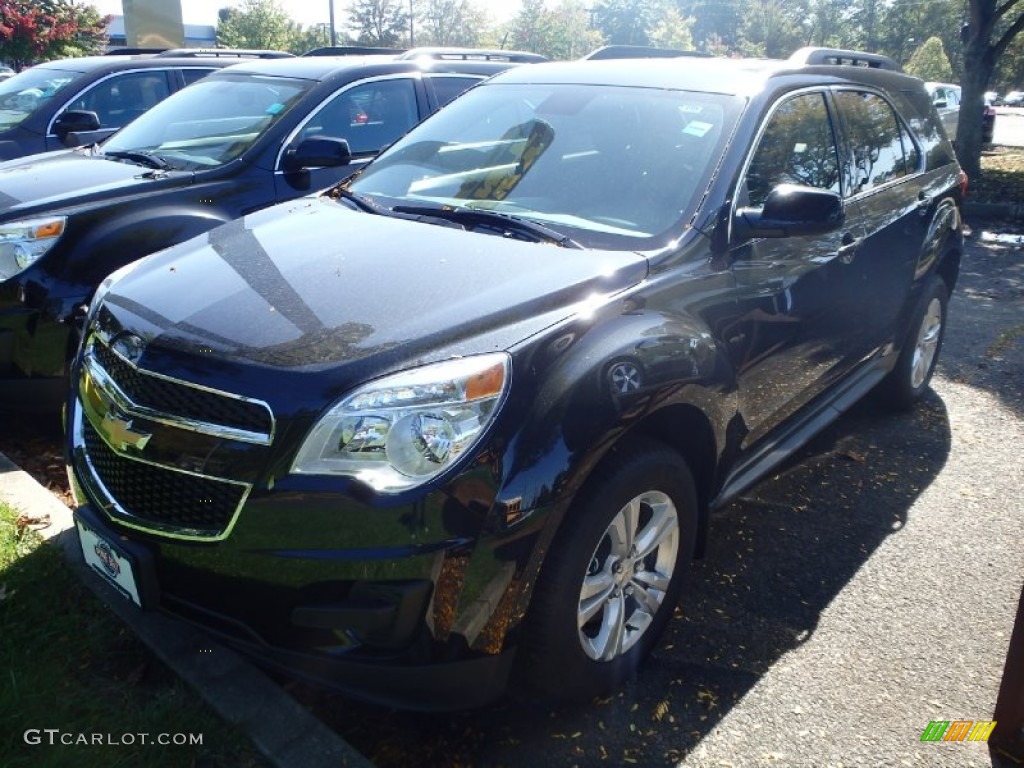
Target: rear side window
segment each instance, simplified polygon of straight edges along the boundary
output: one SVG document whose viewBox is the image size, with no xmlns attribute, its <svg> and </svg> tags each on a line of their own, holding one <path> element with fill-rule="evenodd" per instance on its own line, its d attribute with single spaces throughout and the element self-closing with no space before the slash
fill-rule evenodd
<svg viewBox="0 0 1024 768">
<path fill-rule="evenodd" d="M 750 206 L 762 207 L 772 189 L 781 184 L 794 184 L 832 191 L 838 194 L 840 190 L 840 169 L 832 125 L 822 92 L 795 96 L 781 103 L 769 119 L 747 171 L 746 188 Z"/>
<path fill-rule="evenodd" d="M 424 78 L 433 90 L 438 107 L 448 103 L 469 88 L 479 82 L 481 78 L 454 76 L 438 76 Z"/>
<path fill-rule="evenodd" d="M 317 136 L 347 139 L 353 154 L 377 152 L 404 134 L 419 121 L 414 82 L 408 78 L 398 78 L 363 83 L 336 94 L 306 124 L 299 136 L 300 140 Z"/>
<path fill-rule="evenodd" d="M 853 165 L 853 193 L 858 194 L 866 192 L 916 171 L 920 163 L 920 152 L 890 105 L 876 94 L 854 91 L 841 91 L 836 94 L 836 102 L 844 121 L 849 142 Z"/>
<path fill-rule="evenodd" d="M 210 68 L 189 68 L 180 70 L 186 86 L 189 85 L 217 70 Z"/>
</svg>

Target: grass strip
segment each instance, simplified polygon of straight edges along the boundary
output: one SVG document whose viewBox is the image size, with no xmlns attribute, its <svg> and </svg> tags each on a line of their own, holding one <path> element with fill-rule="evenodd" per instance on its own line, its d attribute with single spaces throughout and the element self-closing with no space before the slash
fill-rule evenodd
<svg viewBox="0 0 1024 768">
<path fill-rule="evenodd" d="M 82 768 L 144 765 L 148 768 L 207 767 L 253 768 L 267 765 L 241 730 L 225 724 L 202 700 L 152 655 L 132 633 L 76 577 L 57 546 L 45 543 L 12 508 L 0 502 L 0 764 L 5 768 L 67 766 Z"/>
</svg>

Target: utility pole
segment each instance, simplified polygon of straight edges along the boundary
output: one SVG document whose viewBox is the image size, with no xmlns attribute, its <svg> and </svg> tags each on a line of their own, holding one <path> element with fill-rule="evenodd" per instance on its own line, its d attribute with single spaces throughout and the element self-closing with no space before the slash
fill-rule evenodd
<svg viewBox="0 0 1024 768">
<path fill-rule="evenodd" d="M 329 8 L 330 38 L 331 42 L 330 41 L 331 46 L 337 46 L 337 39 L 335 23 L 334 4 L 334 0 L 328 0 Z"/>
</svg>

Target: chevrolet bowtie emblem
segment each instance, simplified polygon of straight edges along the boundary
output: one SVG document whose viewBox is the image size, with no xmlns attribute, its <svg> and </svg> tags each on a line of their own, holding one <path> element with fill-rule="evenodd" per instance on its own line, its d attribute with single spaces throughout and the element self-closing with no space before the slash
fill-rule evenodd
<svg viewBox="0 0 1024 768">
<path fill-rule="evenodd" d="M 104 416 L 100 426 L 100 431 L 108 443 L 116 450 L 124 452 L 129 446 L 141 452 L 146 446 L 151 437 L 148 433 L 137 431 L 132 428 L 132 420 L 123 418 L 109 412 Z"/>
</svg>

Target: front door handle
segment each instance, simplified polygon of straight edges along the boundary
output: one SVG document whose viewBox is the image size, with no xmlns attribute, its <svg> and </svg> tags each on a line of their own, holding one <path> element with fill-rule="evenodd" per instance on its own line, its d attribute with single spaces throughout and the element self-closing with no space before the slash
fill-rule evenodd
<svg viewBox="0 0 1024 768">
<path fill-rule="evenodd" d="M 839 261 L 844 264 L 850 264 L 854 259 L 857 249 L 861 242 L 861 238 L 855 238 L 850 232 L 844 232 L 841 238 L 842 245 L 838 250 Z"/>
</svg>

